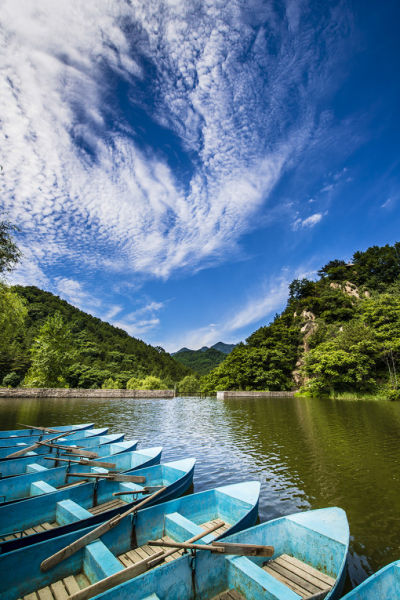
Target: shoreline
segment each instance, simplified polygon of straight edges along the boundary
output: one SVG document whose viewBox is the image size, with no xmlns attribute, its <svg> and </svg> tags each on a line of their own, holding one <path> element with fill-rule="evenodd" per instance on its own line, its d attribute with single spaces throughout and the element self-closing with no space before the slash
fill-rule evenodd
<svg viewBox="0 0 400 600">
<path fill-rule="evenodd" d="M 175 394 L 174 390 L 138 390 L 116 389 L 97 389 L 75 388 L 0 388 L 0 398 L 4 397 L 11 398 L 158 398 L 162 399 L 169 398 L 174 398 Z"/>
</svg>

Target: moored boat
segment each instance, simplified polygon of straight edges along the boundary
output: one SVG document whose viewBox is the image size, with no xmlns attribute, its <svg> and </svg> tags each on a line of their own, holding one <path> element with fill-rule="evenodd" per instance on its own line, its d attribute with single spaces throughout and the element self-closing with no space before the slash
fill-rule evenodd
<svg viewBox="0 0 400 600">
<path fill-rule="evenodd" d="M 58 467 L 71 460 L 80 458 L 79 451 L 75 444 L 71 446 L 65 446 L 66 450 L 58 449 L 58 453 L 42 454 L 36 454 L 33 452 L 26 456 L 22 456 L 15 459 L 0 461 L 0 478 L 4 478 L 14 476 L 18 476 L 34 472 L 38 465 L 47 469 Z M 93 460 L 97 460 L 103 457 L 137 449 L 138 440 L 123 441 L 124 434 L 108 434 L 96 438 L 97 443 L 89 448 L 85 445 L 84 450 L 98 454 Z M 70 452 L 68 457 L 68 451 L 72 451 L 73 449 L 74 453 Z"/>
<path fill-rule="evenodd" d="M 342 598 L 342 600 L 400 600 L 400 559 L 384 567 L 363 582 Z"/>
<path fill-rule="evenodd" d="M 13 448 L 11 454 L 9 448 L 0 448 L 0 464 L 5 461 L 13 460 L 17 460 L 27 456 L 46 455 L 60 455 L 65 447 L 72 448 L 93 449 L 107 443 L 122 441 L 126 435 L 122 433 L 114 434 L 107 434 L 107 427 L 102 429 L 94 430 L 95 434 L 84 438 L 76 438 L 72 436 L 69 438 L 61 438 L 55 441 L 47 440 L 31 445 L 23 447 L 25 451 L 18 450 L 16 457 Z M 34 450 L 30 450 L 33 446 L 36 448 Z"/>
<path fill-rule="evenodd" d="M 165 488 L 151 504 L 179 497 L 189 488 L 192 483 L 195 464 L 195 459 L 190 458 L 141 468 L 135 468 L 119 476 L 123 478 L 130 475 L 144 479 L 143 485 L 129 481 L 117 481 L 103 478 L 18 502 L 0 506 L 0 552 L 5 553 L 44 540 L 49 540 L 60 535 L 100 523 L 133 507 L 139 501 L 152 495 L 154 486 Z M 138 454 L 142 454 L 142 464 L 151 464 L 159 458 L 160 448 L 141 450 Z"/>
<path fill-rule="evenodd" d="M 57 489 L 71 484 L 71 480 L 72 474 L 88 471 L 87 465 L 71 462 L 77 454 L 67 455 L 66 462 L 60 462 L 60 456 L 58 460 L 62 466 L 48 468 L 36 462 L 37 457 L 32 457 L 31 463 L 27 465 L 28 472 L 21 475 L 0 479 L 0 506 L 5 503 L 28 498 L 53 492 Z M 138 441 L 134 440 L 127 442 L 118 442 L 109 444 L 108 439 L 104 446 L 104 454 L 101 453 L 102 445 L 91 447 L 89 451 L 93 457 L 92 462 L 96 463 L 98 460 L 115 463 L 117 454 L 125 451 L 129 448 L 134 449 L 137 447 Z M 77 449 L 77 452 L 88 452 L 87 447 L 84 451 Z M 102 472 L 106 473 L 108 469 L 102 469 Z M 85 454 L 82 454 L 82 461 L 84 461 Z M 97 467 L 92 467 L 94 473 Z"/>
<path fill-rule="evenodd" d="M 58 426 L 45 427 L 31 426 L 26 426 L 23 428 L 15 430 L 0 430 L 0 447 L 2 441 L 4 438 L 29 437 L 41 436 L 45 434 L 55 434 L 58 432 L 65 432 L 73 430 L 86 430 L 94 427 L 94 423 L 87 423 L 83 424 L 77 424 Z"/>
<path fill-rule="evenodd" d="M 161 541 L 201 538 L 207 543 L 255 523 L 257 515 L 260 484 L 254 481 L 226 486 L 164 502 L 129 515 L 101 537 L 85 546 L 50 568 L 43 571 L 43 561 L 66 547 L 71 548 L 84 535 L 93 534 L 93 527 L 72 533 L 0 556 L 0 569 L 7 573 L 0 583 L 0 595 L 5 600 L 15 600 L 19 598 L 59 600 L 79 591 L 88 592 L 90 598 L 97 591 L 90 586 L 103 581 L 107 577 L 128 573 L 144 562 L 157 581 L 158 574 L 163 579 L 164 570 L 174 564 L 179 565 L 182 561 L 182 551 L 166 547 L 161 555 L 156 547 L 151 548 L 147 543 L 150 538 L 157 538 Z M 190 573 L 197 574 L 190 566 Z M 169 599 L 181 597 L 170 595 Z M 120 596 L 126 599 L 131 596 Z"/>
<path fill-rule="evenodd" d="M 28 451 L 33 446 L 37 447 L 36 451 L 40 453 L 40 448 L 43 442 L 50 443 L 53 441 L 59 443 L 60 440 L 63 443 L 75 443 L 79 439 L 80 441 L 107 434 L 108 430 L 108 426 L 103 428 L 89 429 L 67 432 L 60 434 L 48 434 L 36 437 L 21 437 L 17 439 L 13 438 L 6 438 L 0 441 L 0 458 L 8 457 L 8 455 L 23 450 Z"/>
<path fill-rule="evenodd" d="M 66 561 L 56 564 L 53 571 L 45 571 L 58 580 L 52 585 L 46 586 L 52 594 L 51 599 L 57 598 L 53 591 L 61 586 L 73 585 L 69 592 L 72 600 L 86 600 L 97 597 L 106 600 L 204 600 L 332 600 L 338 597 L 343 583 L 349 539 L 348 523 L 344 511 L 338 508 L 329 508 L 300 513 L 273 520 L 229 536 L 215 544 L 212 539 L 203 537 L 193 551 L 150 571 L 143 572 L 143 566 L 127 567 L 123 573 L 116 562 L 107 554 L 97 562 L 97 572 L 90 568 L 89 563 L 93 558 L 90 553 L 100 552 L 100 542 L 86 547 L 82 553 L 80 563 L 76 555 L 69 558 L 76 569 L 74 581 L 64 578 Z M 177 539 L 188 538 L 188 531 L 175 527 L 175 540 L 172 544 L 164 540 L 164 549 L 179 549 Z M 271 549 L 271 557 L 239 555 L 249 554 L 257 543 Z M 17 597 L 31 600 L 37 598 L 17 593 Z M 4 598 L 10 600 L 16 597 L 5 591 Z M 153 550 L 160 549 L 159 540 L 155 540 L 158 546 L 152 546 Z M 87 576 L 87 581 L 80 578 L 81 573 Z M 115 559 L 111 544 L 108 548 Z M 199 550 L 206 544 L 209 550 Z M 151 546 L 153 540 L 147 540 L 147 545 Z M 37 560 L 32 553 L 31 560 Z"/>
</svg>

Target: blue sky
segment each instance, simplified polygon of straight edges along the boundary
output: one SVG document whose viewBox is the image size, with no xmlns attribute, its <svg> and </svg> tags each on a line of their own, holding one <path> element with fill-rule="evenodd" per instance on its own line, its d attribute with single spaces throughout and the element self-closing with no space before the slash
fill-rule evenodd
<svg viewBox="0 0 400 600">
<path fill-rule="evenodd" d="M 314 277 L 318 268 L 332 258 L 349 259 L 354 251 L 399 240 L 400 178 L 400 47 L 398 2 L 275 0 L 183 2 L 178 0 L 146 2 L 97 1 L 4 0 L 0 16 L 0 110 L 1 208 L 21 229 L 18 242 L 25 256 L 9 282 L 36 285 L 57 294 L 80 308 L 127 330 L 130 334 L 173 351 L 182 346 L 194 347 L 242 340 L 284 307 L 288 283 L 296 276 Z"/>
</svg>

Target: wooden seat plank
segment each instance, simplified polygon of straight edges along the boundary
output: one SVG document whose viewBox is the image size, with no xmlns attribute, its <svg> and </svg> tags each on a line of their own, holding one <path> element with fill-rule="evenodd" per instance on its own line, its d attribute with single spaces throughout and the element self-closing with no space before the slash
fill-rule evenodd
<svg viewBox="0 0 400 600">
<path fill-rule="evenodd" d="M 29 594 L 25 596 L 24 595 L 24 600 L 37 600 L 37 596 L 35 592 Z"/>
</svg>

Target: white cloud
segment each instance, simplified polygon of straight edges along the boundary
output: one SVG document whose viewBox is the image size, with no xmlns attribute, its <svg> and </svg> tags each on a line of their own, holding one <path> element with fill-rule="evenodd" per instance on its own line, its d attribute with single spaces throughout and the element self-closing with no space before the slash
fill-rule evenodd
<svg viewBox="0 0 400 600">
<path fill-rule="evenodd" d="M 324 215 L 321 213 L 314 213 L 308 217 L 303 219 L 299 217 L 293 222 L 292 229 L 297 230 L 301 228 L 311 228 L 313 227 L 321 221 Z"/>
<path fill-rule="evenodd" d="M 1 44 L 0 109 L 4 174 L 1 178 L 1 195 L 12 219 L 20 225 L 33 249 L 28 268 L 32 276 L 35 263 L 42 272 L 62 259 L 94 269 L 139 272 L 165 278 L 178 268 L 198 268 L 228 256 L 270 194 L 289 162 L 291 167 L 314 134 L 319 94 L 328 92 L 328 77 L 341 42 L 340 26 L 328 27 L 329 18 L 335 23 L 347 15 L 332 10 L 322 33 L 324 61 L 316 51 L 312 28 L 298 26 L 308 3 L 286 2 L 286 24 L 271 6 L 255 0 L 246 11 L 238 0 L 224 4 L 132 1 L 99 2 L 6 0 L 1 4 L 0 25 L 4 34 Z M 168 163 L 164 153 L 145 136 L 145 147 L 136 140 L 146 119 L 179 142 L 190 167 L 186 178 Z M 118 105 L 116 78 L 126 84 L 125 110 Z M 293 120 L 288 101 L 296 103 L 297 119 Z M 268 40 L 273 40 L 276 49 L 271 53 Z M 144 118 L 132 120 L 139 109 Z"/>
<path fill-rule="evenodd" d="M 160 343 L 171 353 L 182 347 L 189 347 L 193 349 L 197 349 L 205 345 L 210 346 L 219 341 L 227 342 L 233 340 L 239 341 L 240 337 L 240 333 L 244 328 L 269 316 L 283 306 L 287 299 L 289 280 L 286 274 L 285 274 L 272 283 L 268 283 L 256 294 L 251 296 L 246 303 L 219 323 L 214 323 L 186 332 L 182 335 L 170 341 L 168 340 Z"/>
</svg>

